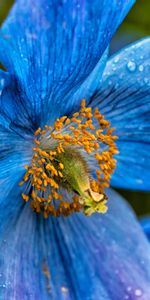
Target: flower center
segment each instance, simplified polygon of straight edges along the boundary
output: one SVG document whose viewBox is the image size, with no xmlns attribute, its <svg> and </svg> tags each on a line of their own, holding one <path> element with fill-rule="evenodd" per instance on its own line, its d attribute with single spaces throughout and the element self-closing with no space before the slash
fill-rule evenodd
<svg viewBox="0 0 150 300">
<path fill-rule="evenodd" d="M 64 116 L 56 120 L 53 127 L 46 125 L 44 129 L 39 128 L 35 133 L 36 138 L 34 142 L 32 162 L 30 166 L 26 165 L 25 167 L 27 170 L 20 185 L 26 184 L 26 192 L 22 194 L 23 200 L 30 201 L 32 209 L 38 213 L 42 212 L 45 218 L 50 214 L 56 216 L 63 215 L 67 216 L 74 212 L 79 212 L 81 209 L 86 215 L 90 215 L 95 212 L 105 213 L 107 209 L 106 203 L 107 198 L 104 192 L 104 188 L 109 186 L 110 179 L 116 165 L 116 160 L 112 157 L 119 152 L 114 141 L 118 138 L 113 134 L 114 128 L 110 128 L 110 124 L 99 111 L 97 107 L 93 112 L 91 107 L 86 107 L 86 102 L 82 99 L 80 111 L 75 113 L 69 118 Z"/>
</svg>

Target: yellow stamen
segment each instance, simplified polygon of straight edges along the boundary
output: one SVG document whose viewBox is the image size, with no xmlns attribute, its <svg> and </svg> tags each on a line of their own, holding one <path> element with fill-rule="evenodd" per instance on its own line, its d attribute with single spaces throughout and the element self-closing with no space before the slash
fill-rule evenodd
<svg viewBox="0 0 150 300">
<path fill-rule="evenodd" d="M 64 116 L 56 120 L 53 127 L 45 125 L 44 129 L 38 128 L 34 134 L 37 138 L 34 140 L 33 155 L 31 165 L 25 165 L 26 172 L 23 179 L 19 184 L 21 187 L 25 182 L 30 181 L 31 191 L 29 195 L 22 193 L 22 197 L 24 201 L 30 201 L 32 209 L 38 213 L 42 212 L 45 218 L 50 214 L 57 216 L 62 215 L 67 216 L 82 209 L 87 216 L 97 211 L 103 213 L 107 211 L 106 200 L 107 200 L 103 189 L 109 186 L 111 176 L 116 166 L 116 161 L 113 157 L 118 151 L 115 142 L 117 136 L 113 135 L 114 128 L 110 128 L 110 122 L 104 119 L 104 117 L 99 111 L 97 107 L 94 111 L 91 107 L 86 107 L 86 102 L 84 98 L 81 102 L 81 108 L 79 112 L 75 112 L 71 117 Z M 97 165 L 95 172 L 96 180 L 92 179 L 88 170 L 88 165 L 90 160 Z M 72 193 L 72 201 L 63 200 L 62 189 L 66 189 L 67 191 Z M 71 153 L 74 160 L 72 163 L 67 158 L 67 153 Z M 72 167 L 79 161 L 80 169 Z M 68 176 L 72 176 L 68 182 Z M 71 166 L 74 170 L 70 169 Z M 91 168 L 89 164 L 89 169 Z"/>
<path fill-rule="evenodd" d="M 29 200 L 29 196 L 22 193 L 22 196 L 23 200 L 27 202 Z"/>
</svg>

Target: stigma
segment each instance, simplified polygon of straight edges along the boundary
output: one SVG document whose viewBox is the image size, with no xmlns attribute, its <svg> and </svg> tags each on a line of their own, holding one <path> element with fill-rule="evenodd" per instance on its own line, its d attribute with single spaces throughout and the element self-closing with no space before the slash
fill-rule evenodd
<svg viewBox="0 0 150 300">
<path fill-rule="evenodd" d="M 26 171 L 22 181 L 18 184 L 21 186 L 24 185 L 25 191 L 22 195 L 22 199 L 27 202 L 29 201 L 31 207 L 35 212 L 40 213 L 46 218 L 50 215 L 57 217 L 61 215 L 67 216 L 75 212 L 82 211 L 86 216 L 96 212 L 103 213 L 107 212 L 107 198 L 104 191 L 105 187 L 109 187 L 111 176 L 116 166 L 116 161 L 113 156 L 118 153 L 117 147 L 115 142 L 117 138 L 114 134 L 114 128 L 111 128 L 109 121 L 105 120 L 103 116 L 96 107 L 93 111 L 91 107 L 86 107 L 86 102 L 83 98 L 81 102 L 81 107 L 79 112 L 75 112 L 71 117 L 64 116 L 56 120 L 53 127 L 46 125 L 42 128 L 38 128 L 34 134 L 35 135 L 32 160 L 30 165 L 25 166 Z"/>
</svg>

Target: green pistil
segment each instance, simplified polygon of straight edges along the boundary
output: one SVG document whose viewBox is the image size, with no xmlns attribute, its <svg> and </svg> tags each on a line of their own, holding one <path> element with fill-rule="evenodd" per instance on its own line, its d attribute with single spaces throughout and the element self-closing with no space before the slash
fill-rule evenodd
<svg viewBox="0 0 150 300">
<path fill-rule="evenodd" d="M 71 192 L 73 192 L 79 196 L 79 201 L 82 206 L 83 206 L 83 210 L 86 215 L 90 215 L 95 212 L 102 212 L 100 213 L 106 212 L 107 208 L 105 204 L 107 199 L 105 195 L 101 193 L 97 193 L 92 191 L 90 185 L 90 174 L 87 163 L 86 162 L 82 155 L 80 154 L 78 150 L 73 149 L 70 147 L 71 148 L 66 148 L 64 152 L 57 156 L 55 162 L 55 167 L 57 170 L 57 166 L 60 162 L 64 165 L 64 169 L 62 170 L 63 178 L 59 179 L 59 186 L 66 189 Z"/>
</svg>

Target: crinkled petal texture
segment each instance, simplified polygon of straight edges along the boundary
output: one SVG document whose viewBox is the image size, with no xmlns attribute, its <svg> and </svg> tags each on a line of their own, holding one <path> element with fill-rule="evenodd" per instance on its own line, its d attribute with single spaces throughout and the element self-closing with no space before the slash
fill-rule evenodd
<svg viewBox="0 0 150 300">
<path fill-rule="evenodd" d="M 133 0 L 120 1 L 112 0 L 95 0 L 91 2 L 90 0 L 60 0 L 17 0 L 7 20 L 3 25 L 0 37 L 0 59 L 8 70 L 16 77 L 17 83 L 21 89 L 24 100 L 24 104 L 30 116 L 40 125 L 46 117 L 52 119 L 58 109 L 61 114 L 74 104 L 70 97 L 76 92 L 78 88 L 94 69 L 108 45 L 113 34 L 135 1 Z M 104 65 L 102 61 L 102 65 L 98 67 L 100 77 Z"/>
<path fill-rule="evenodd" d="M 2 241 L 1 245 L 0 260 L 1 267 L 0 286 L 1 299 L 5 300 L 10 299 L 21 300 L 48 299 L 101 300 L 115 300 L 126 299 L 133 300 L 138 299 L 145 300 L 149 300 L 150 292 L 150 246 L 142 231 L 141 227 L 127 205 L 123 200 L 116 192 L 109 190 L 108 194 L 110 201 L 110 208 L 108 213 L 104 215 L 96 214 L 90 217 L 86 217 L 81 214 L 75 214 L 67 218 L 63 217 L 57 218 L 50 217 L 49 219 L 45 220 L 34 214 L 27 205 L 11 218 L 1 234 Z"/>
<path fill-rule="evenodd" d="M 117 143 L 120 153 L 117 157 L 117 168 L 111 182 L 112 186 L 133 189 L 150 190 L 150 121 L 150 52 L 150 38 L 147 38 L 134 44 L 123 50 L 109 60 L 108 62 L 99 88 L 91 99 L 92 105 L 94 107 L 98 106 L 100 110 L 116 129 L 116 134 L 118 135 L 119 139 Z"/>
<path fill-rule="evenodd" d="M 15 122 L 12 122 L 11 115 L 11 111 L 15 116 L 15 109 L 14 112 L 12 108 L 13 107 L 9 106 L 10 102 L 8 97 L 6 97 L 7 93 L 4 93 L 7 89 L 10 84 L 11 78 L 9 74 L 0 70 L 0 216 L 1 222 L 0 226 L 2 226 L 2 220 L 5 220 L 10 213 L 11 212 L 15 211 L 18 206 L 22 204 L 21 200 L 19 204 L 17 197 L 13 196 L 16 191 L 20 194 L 21 190 L 18 185 L 24 174 L 24 165 L 30 163 L 32 155 L 32 144 L 33 138 L 28 133 L 25 127 L 25 124 L 21 127 L 16 126 Z M 17 115 L 16 118 L 17 121 Z"/>
</svg>

